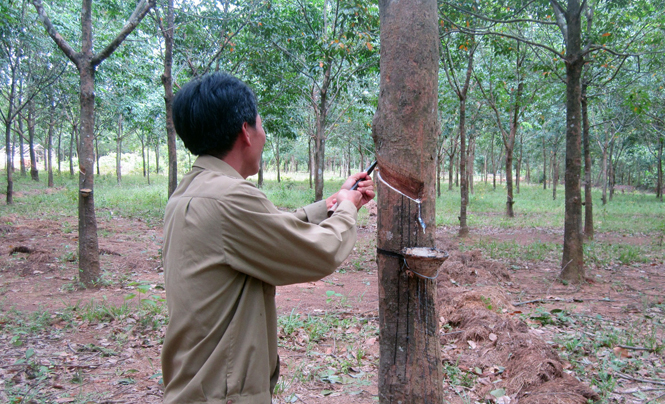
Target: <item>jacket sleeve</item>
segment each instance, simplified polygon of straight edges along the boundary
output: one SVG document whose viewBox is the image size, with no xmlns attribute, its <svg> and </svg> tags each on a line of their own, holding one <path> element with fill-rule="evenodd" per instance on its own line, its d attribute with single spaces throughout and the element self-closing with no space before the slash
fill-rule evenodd
<svg viewBox="0 0 665 404">
<path fill-rule="evenodd" d="M 246 183 L 241 183 L 227 194 L 219 207 L 223 216 L 221 233 L 224 254 L 227 264 L 236 270 L 276 286 L 316 280 L 323 278 L 333 272 L 349 255 L 356 241 L 356 226 L 357 210 L 353 202 L 345 201 L 340 204 L 334 215 L 321 221 L 317 224 L 309 222 L 318 221 L 326 215 L 325 202 L 311 205 L 304 209 L 308 222 L 304 221 L 294 214 L 277 210 L 261 191 Z"/>
</svg>

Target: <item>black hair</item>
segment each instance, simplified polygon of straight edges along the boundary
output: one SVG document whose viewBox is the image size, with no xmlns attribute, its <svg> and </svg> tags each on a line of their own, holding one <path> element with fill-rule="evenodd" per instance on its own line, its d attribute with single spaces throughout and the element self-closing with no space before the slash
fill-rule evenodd
<svg viewBox="0 0 665 404">
<path fill-rule="evenodd" d="M 232 149 L 244 122 L 254 127 L 256 123 L 257 111 L 256 98 L 252 90 L 242 81 L 226 73 L 211 73 L 190 81 L 177 92 L 172 107 L 175 130 L 187 149 L 194 155 L 213 154 L 222 157 Z"/>
</svg>

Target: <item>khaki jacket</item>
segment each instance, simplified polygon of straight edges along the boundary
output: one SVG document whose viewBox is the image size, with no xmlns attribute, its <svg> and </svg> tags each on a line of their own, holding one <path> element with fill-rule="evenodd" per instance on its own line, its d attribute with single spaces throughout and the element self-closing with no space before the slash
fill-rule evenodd
<svg viewBox="0 0 665 404">
<path fill-rule="evenodd" d="M 277 325 L 275 301 L 275 286 L 317 280 L 329 275 L 345 260 L 355 244 L 357 208 L 350 201 L 342 202 L 332 217 L 327 219 L 325 201 L 309 205 L 294 214 L 280 211 L 250 182 L 246 181 L 228 164 L 212 156 L 200 156 L 171 197 L 166 207 L 163 253 L 168 310 L 170 319 L 162 351 L 163 378 L 165 387 L 164 403 L 223 403 L 254 404 L 269 403 L 279 372 L 277 349 Z"/>
</svg>

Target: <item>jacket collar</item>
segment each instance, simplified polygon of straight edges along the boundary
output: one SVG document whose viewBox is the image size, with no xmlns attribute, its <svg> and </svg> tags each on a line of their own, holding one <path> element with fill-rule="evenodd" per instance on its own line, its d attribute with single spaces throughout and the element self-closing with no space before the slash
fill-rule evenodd
<svg viewBox="0 0 665 404">
<path fill-rule="evenodd" d="M 227 176 L 240 179 L 244 179 L 236 170 L 227 163 L 222 160 L 210 155 L 201 155 L 194 161 L 193 167 L 198 167 L 207 170 L 215 171 Z"/>
</svg>

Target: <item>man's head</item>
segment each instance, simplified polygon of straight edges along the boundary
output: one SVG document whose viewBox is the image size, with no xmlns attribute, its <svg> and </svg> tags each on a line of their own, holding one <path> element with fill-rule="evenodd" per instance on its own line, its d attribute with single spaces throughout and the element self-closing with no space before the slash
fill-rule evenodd
<svg viewBox="0 0 665 404">
<path fill-rule="evenodd" d="M 194 155 L 211 154 L 222 157 L 231 150 L 245 121 L 254 128 L 258 114 L 255 95 L 249 87 L 237 78 L 224 73 L 212 73 L 190 81 L 176 94 L 172 108 L 174 124 L 177 133 L 189 151 Z"/>
</svg>

